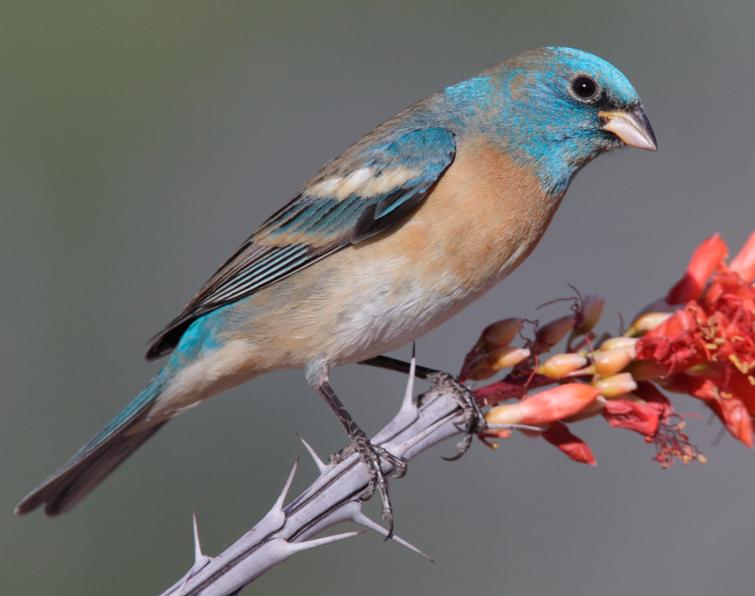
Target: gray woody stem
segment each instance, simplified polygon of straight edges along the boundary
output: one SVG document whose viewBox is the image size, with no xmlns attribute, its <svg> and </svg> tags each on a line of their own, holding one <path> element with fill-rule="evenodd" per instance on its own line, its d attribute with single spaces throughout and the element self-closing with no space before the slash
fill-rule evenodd
<svg viewBox="0 0 755 596">
<path fill-rule="evenodd" d="M 362 513 L 360 497 L 369 487 L 369 470 L 356 454 L 337 464 L 324 464 L 307 443 L 303 441 L 321 474 L 308 488 L 284 508 L 284 502 L 298 466 L 295 462 L 281 493 L 270 511 L 257 524 L 217 557 L 208 557 L 201 552 L 195 519 L 195 563 L 183 577 L 165 591 L 163 595 L 221 595 L 234 594 L 276 565 L 298 552 L 355 536 L 362 532 L 348 532 L 321 538 L 313 538 L 327 528 L 341 522 L 351 521 L 385 536 L 388 531 Z M 462 432 L 462 411 L 450 387 L 440 384 L 422 396 L 418 407 L 413 397 L 413 373 L 409 381 L 400 412 L 371 441 L 396 456 L 408 460 L 443 440 Z M 393 536 L 393 540 L 429 559 L 426 555 L 399 537 Z M 389 473 L 392 468 L 388 462 L 383 464 L 383 471 Z"/>
</svg>

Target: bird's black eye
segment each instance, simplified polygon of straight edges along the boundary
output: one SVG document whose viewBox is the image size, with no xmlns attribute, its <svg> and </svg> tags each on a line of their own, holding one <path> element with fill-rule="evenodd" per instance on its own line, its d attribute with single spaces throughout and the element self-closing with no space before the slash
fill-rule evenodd
<svg viewBox="0 0 755 596">
<path fill-rule="evenodd" d="M 583 101 L 590 101 L 596 99 L 599 94 L 599 89 L 597 84 L 594 79 L 585 75 L 579 75 L 571 81 L 571 90 L 575 97 Z"/>
</svg>

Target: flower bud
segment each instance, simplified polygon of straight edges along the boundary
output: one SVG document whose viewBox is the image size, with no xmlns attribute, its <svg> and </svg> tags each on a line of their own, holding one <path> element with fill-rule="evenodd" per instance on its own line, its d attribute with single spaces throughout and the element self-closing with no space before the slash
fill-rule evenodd
<svg viewBox="0 0 755 596">
<path fill-rule="evenodd" d="M 493 370 L 496 371 L 506 368 L 513 367 L 530 357 L 531 353 L 529 349 L 513 347 L 509 346 L 493 351 L 487 361 L 488 366 Z"/>
<path fill-rule="evenodd" d="M 627 337 L 625 336 L 618 336 L 607 339 L 603 342 L 600 347 L 603 350 L 610 350 L 618 348 L 631 348 L 635 349 L 638 342 L 638 338 Z"/>
<path fill-rule="evenodd" d="M 593 417 L 602 412 L 605 406 L 606 400 L 599 397 L 598 398 L 575 415 L 563 419 L 563 422 L 567 422 L 570 423 L 585 420 Z"/>
<path fill-rule="evenodd" d="M 584 335 L 590 332 L 598 322 L 602 314 L 605 302 L 602 297 L 595 295 L 587 295 L 582 302 L 580 310 L 577 316 L 576 324 L 574 328 L 574 332 L 580 335 Z"/>
<path fill-rule="evenodd" d="M 609 399 L 615 397 L 629 393 L 637 389 L 637 384 L 631 374 L 627 373 L 621 373 L 615 375 L 595 380 L 593 384 L 595 388 L 599 390 L 600 394 Z"/>
<path fill-rule="evenodd" d="M 602 377 L 608 377 L 617 373 L 624 369 L 633 359 L 637 352 L 632 348 L 615 348 L 608 350 L 601 350 L 592 354 L 592 359 L 595 373 Z"/>
<path fill-rule="evenodd" d="M 627 336 L 638 336 L 657 327 L 673 315 L 672 313 L 656 312 L 648 312 L 639 316 L 631 325 L 627 332 Z"/>
<path fill-rule="evenodd" d="M 486 421 L 489 425 L 502 425 L 523 424 L 523 419 L 526 409 L 522 407 L 522 402 L 517 402 L 513 403 L 509 403 L 494 407 L 485 415 Z"/>
<path fill-rule="evenodd" d="M 550 378 L 559 379 L 565 377 L 570 373 L 583 367 L 587 364 L 587 359 L 579 354 L 573 353 L 563 353 L 554 355 L 542 364 L 536 368 L 536 372 Z"/>
<path fill-rule="evenodd" d="M 575 315 L 569 315 L 554 320 L 539 328 L 536 333 L 535 338 L 534 351 L 538 353 L 546 351 L 550 349 L 561 341 L 574 327 L 576 319 Z"/>
<path fill-rule="evenodd" d="M 513 367 L 525 360 L 530 356 L 530 350 L 522 348 L 518 348 L 510 346 L 505 346 L 496 349 L 489 353 L 485 352 L 476 354 L 470 353 L 465 361 L 460 374 L 460 380 L 484 380 L 493 376 L 499 371 L 505 368 Z"/>
<path fill-rule="evenodd" d="M 522 324 L 522 319 L 518 318 L 507 318 L 488 325 L 484 330 L 481 337 L 489 349 L 493 348 L 506 346 L 519 334 Z"/>
<path fill-rule="evenodd" d="M 599 394 L 598 389 L 582 383 L 573 383 L 559 386 L 542 391 L 515 404 L 507 404 L 492 408 L 486 415 L 487 422 L 491 424 L 547 424 L 573 415 L 582 410 L 595 400 Z"/>
</svg>

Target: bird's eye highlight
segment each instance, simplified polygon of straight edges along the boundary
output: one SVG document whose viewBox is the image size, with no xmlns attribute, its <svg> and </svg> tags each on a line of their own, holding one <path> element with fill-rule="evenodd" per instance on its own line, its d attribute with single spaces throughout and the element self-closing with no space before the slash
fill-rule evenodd
<svg viewBox="0 0 755 596">
<path fill-rule="evenodd" d="M 571 91 L 575 97 L 582 101 L 590 101 L 596 99 L 599 94 L 599 87 L 595 80 L 585 75 L 578 75 L 571 81 Z"/>
</svg>

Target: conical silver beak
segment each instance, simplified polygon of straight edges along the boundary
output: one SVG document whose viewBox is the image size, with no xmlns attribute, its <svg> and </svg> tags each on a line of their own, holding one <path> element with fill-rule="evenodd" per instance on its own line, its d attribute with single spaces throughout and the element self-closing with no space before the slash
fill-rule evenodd
<svg viewBox="0 0 755 596">
<path fill-rule="evenodd" d="M 628 146 L 651 151 L 657 151 L 657 142 L 654 132 L 642 106 L 640 105 L 632 109 L 600 112 L 599 115 L 603 123 L 602 129 L 614 134 Z"/>
</svg>

